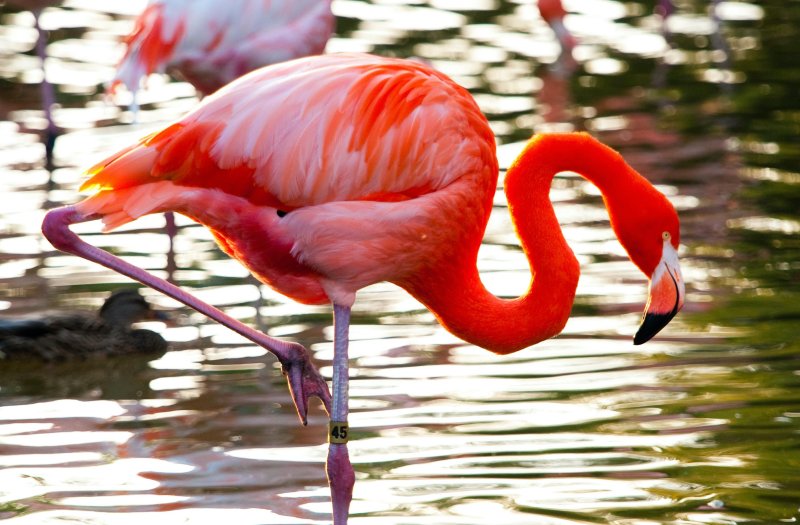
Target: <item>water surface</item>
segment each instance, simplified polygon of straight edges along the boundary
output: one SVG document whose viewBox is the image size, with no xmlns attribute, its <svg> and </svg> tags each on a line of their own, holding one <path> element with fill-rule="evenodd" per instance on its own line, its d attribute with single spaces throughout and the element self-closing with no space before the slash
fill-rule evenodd
<svg viewBox="0 0 800 525">
<path fill-rule="evenodd" d="M 683 1 L 665 25 L 653 12 L 654 2 L 598 0 L 568 1 L 567 26 L 578 36 L 577 69 L 567 73 L 555 63 L 560 50 L 531 2 L 500 0 L 334 1 L 339 26 L 328 50 L 423 57 L 472 91 L 496 131 L 502 167 L 507 166 L 533 132 L 585 129 L 614 147 L 673 200 L 682 218 L 682 265 L 688 286 L 686 308 L 656 339 L 639 348 L 630 344 L 646 297 L 646 280 L 628 260 L 610 229 L 597 189 L 570 173 L 557 177 L 551 193 L 567 238 L 584 267 L 573 315 L 562 336 L 502 358 L 463 343 L 443 330 L 422 306 L 394 286 L 379 284 L 360 292 L 352 326 L 351 453 L 358 477 L 350 522 L 369 524 L 675 524 L 790 523 L 800 518 L 800 373 L 798 331 L 800 316 L 800 147 L 800 60 L 796 52 L 800 7 L 797 1 L 721 2 L 714 18 L 705 2 Z M 315 405 L 307 428 L 300 426 L 275 360 L 259 348 L 159 294 L 143 291 L 154 304 L 173 313 L 172 324 L 149 324 L 172 342 L 172 350 L 160 359 L 112 359 L 53 365 L 0 366 L 0 517 L 13 525 L 76 522 L 109 525 L 222 521 L 243 524 L 327 523 L 330 508 L 324 470 L 326 417 Z M 46 172 L 36 131 L 43 127 L 31 15 L 3 7 L 0 23 L 0 310 L 7 316 L 36 315 L 53 309 L 96 309 L 110 290 L 130 284 L 122 276 L 53 250 L 38 232 L 46 208 L 77 201 L 81 170 L 195 106 L 192 86 L 164 77 L 151 78 L 136 125 L 124 105 L 108 104 L 101 91 L 122 51 L 118 43 L 145 2 L 114 6 L 98 0 L 73 0 L 45 11 L 41 22 L 49 31 L 47 77 L 57 85 L 56 121 L 65 131 L 56 144 L 55 170 Z M 220 253 L 206 230 L 179 218 L 176 280 L 236 317 L 308 346 L 325 375 L 330 374 L 332 328 L 329 308 L 300 306 L 247 279 L 246 271 Z M 528 283 L 527 265 L 513 234 L 501 189 L 478 262 L 488 288 L 512 297 Z M 76 228 L 85 238 L 163 276 L 168 245 L 161 217 L 153 215 L 109 235 L 90 223 Z"/>
</svg>

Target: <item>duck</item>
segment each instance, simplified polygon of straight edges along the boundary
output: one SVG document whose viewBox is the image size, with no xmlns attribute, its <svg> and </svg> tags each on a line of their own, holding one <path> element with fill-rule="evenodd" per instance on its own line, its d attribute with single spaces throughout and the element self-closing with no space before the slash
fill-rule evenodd
<svg viewBox="0 0 800 525">
<path fill-rule="evenodd" d="M 131 328 L 133 324 L 147 319 L 164 319 L 163 314 L 154 310 L 137 289 L 126 289 L 115 290 L 96 313 L 66 313 L 30 319 L 0 319 L 0 361 L 37 360 L 47 362 L 58 362 L 82 359 L 128 355 L 162 355 L 168 350 L 168 343 L 161 335 L 151 330 Z"/>
</svg>

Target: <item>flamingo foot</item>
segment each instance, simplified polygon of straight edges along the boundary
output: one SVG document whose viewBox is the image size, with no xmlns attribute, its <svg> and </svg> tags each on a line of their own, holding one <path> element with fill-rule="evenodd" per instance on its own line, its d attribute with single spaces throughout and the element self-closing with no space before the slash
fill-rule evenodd
<svg viewBox="0 0 800 525">
<path fill-rule="evenodd" d="M 299 343 L 286 343 L 288 352 L 280 354 L 267 348 L 277 356 L 287 380 L 290 392 L 299 416 L 303 425 L 307 424 L 308 401 L 314 396 L 321 400 L 327 412 L 331 414 L 331 396 L 327 383 L 311 360 L 307 349 Z"/>
<path fill-rule="evenodd" d="M 331 494 L 333 513 L 333 525 L 347 525 L 349 511 L 355 479 L 354 470 L 350 461 L 346 444 L 333 444 L 329 446 L 326 468 Z"/>
<path fill-rule="evenodd" d="M 288 380 L 291 395 L 302 423 L 307 424 L 308 401 L 312 397 L 319 397 L 329 414 L 331 409 L 331 397 L 327 384 L 311 361 L 307 350 L 300 344 L 276 339 L 254 329 L 229 316 L 218 309 L 200 300 L 173 284 L 155 276 L 107 252 L 85 242 L 68 228 L 72 224 L 97 219 L 97 216 L 87 216 L 78 211 L 73 205 L 48 211 L 42 225 L 42 232 L 55 248 L 92 261 L 129 277 L 161 292 L 226 326 L 276 355 Z"/>
</svg>

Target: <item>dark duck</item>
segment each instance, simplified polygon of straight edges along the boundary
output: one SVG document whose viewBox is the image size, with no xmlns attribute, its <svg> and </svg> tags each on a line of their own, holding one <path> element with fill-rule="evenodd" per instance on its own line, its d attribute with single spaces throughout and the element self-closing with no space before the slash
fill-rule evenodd
<svg viewBox="0 0 800 525">
<path fill-rule="evenodd" d="M 150 330 L 131 328 L 134 323 L 160 317 L 160 313 L 153 310 L 148 302 L 134 289 L 123 289 L 113 292 L 95 315 L 88 313 L 65 314 L 33 319 L 0 319 L 0 361 L 36 359 L 49 362 L 125 355 L 162 354 L 167 350 L 167 343 L 161 335 Z"/>
</svg>

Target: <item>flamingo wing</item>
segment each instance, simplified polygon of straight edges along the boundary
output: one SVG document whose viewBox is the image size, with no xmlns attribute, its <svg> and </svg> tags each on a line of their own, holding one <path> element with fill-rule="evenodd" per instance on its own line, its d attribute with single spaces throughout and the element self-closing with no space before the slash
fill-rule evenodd
<svg viewBox="0 0 800 525">
<path fill-rule="evenodd" d="M 83 188 L 100 190 L 77 206 L 84 213 L 102 215 L 108 229 L 149 213 L 178 210 L 214 230 L 222 248 L 250 268 L 260 279 L 299 301 L 320 302 L 331 296 L 330 283 L 324 294 L 307 280 L 322 278 L 342 286 L 344 296 L 367 284 L 391 279 L 427 259 L 418 252 L 429 248 L 432 257 L 447 255 L 441 246 L 468 228 L 479 244 L 498 176 L 494 139 L 487 122 L 468 92 L 431 68 L 415 62 L 351 54 L 310 57 L 263 68 L 240 78 L 206 99 L 187 117 L 95 166 Z M 306 280 L 288 289 L 286 275 L 301 275 Z"/>
<path fill-rule="evenodd" d="M 332 201 L 353 200 L 402 200 L 442 188 L 464 174 L 478 172 L 494 165 L 494 140 L 488 125 L 470 95 L 438 72 L 415 62 L 371 57 L 367 55 L 343 54 L 297 60 L 253 72 L 207 99 L 181 121 L 94 166 L 82 189 L 117 190 L 163 180 L 182 186 L 213 188 L 260 203 L 267 202 L 290 209 Z"/>
</svg>

